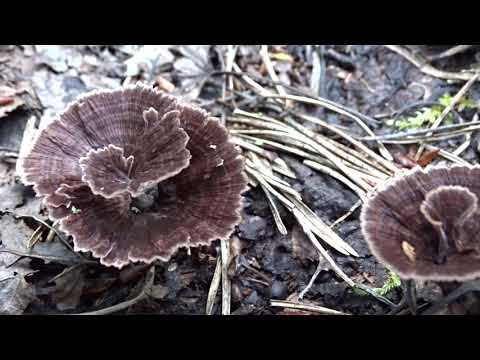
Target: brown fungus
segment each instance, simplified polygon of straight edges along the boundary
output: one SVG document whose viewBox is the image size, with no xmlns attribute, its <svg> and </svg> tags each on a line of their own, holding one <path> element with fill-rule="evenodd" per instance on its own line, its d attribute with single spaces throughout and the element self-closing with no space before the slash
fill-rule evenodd
<svg viewBox="0 0 480 360">
<path fill-rule="evenodd" d="M 203 110 L 192 106 L 180 104 L 175 98 L 149 87 L 138 84 L 114 91 L 97 91 L 84 95 L 72 104 L 39 134 L 29 154 L 21 160 L 21 177 L 24 183 L 32 185 L 39 196 L 44 196 L 52 218 L 60 220 L 61 229 L 72 235 L 76 251 L 89 251 L 105 265 L 120 268 L 132 261 L 152 262 L 156 259 L 167 261 L 178 248 L 211 244 L 212 240 L 228 238 L 240 220 L 241 194 L 246 189 L 246 178 L 243 172 L 243 161 L 237 148 L 230 142 L 227 130 Z"/>
<path fill-rule="evenodd" d="M 480 194 L 480 166 L 454 166 L 450 167 L 442 166 L 431 166 L 424 169 L 418 167 L 403 175 L 390 180 L 369 199 L 362 209 L 361 220 L 362 232 L 372 252 L 378 259 L 400 275 L 404 280 L 465 281 L 480 277 L 480 210 L 477 205 Z"/>
</svg>

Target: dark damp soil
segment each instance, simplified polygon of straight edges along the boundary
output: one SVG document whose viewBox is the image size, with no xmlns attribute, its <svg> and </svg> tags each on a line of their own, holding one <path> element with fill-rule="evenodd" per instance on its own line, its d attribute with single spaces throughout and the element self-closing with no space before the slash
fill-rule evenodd
<svg viewBox="0 0 480 360">
<path fill-rule="evenodd" d="M 19 150 L 27 122 L 32 116 L 36 125 L 45 124 L 59 111 L 83 92 L 98 88 L 114 88 L 124 83 L 140 80 L 155 84 L 207 109 L 222 119 L 232 111 L 220 100 L 224 78 L 207 74 L 223 68 L 218 56 L 227 52 L 226 46 L 198 46 L 155 49 L 139 46 L 70 46 L 64 47 L 0 46 L 0 97 L 3 86 L 15 90 L 14 103 L 8 112 L 0 106 L 0 203 L 1 219 L 0 240 L 3 244 L 29 240 L 39 223 L 33 219 L 17 220 L 5 211 L 32 216 L 48 221 L 48 216 L 31 189 L 24 186 L 15 178 L 16 154 Z M 378 134 L 394 131 L 383 122 L 389 115 L 413 103 L 435 101 L 446 93 L 455 94 L 463 84 L 450 83 L 424 74 L 403 58 L 384 47 L 375 45 L 329 45 L 320 47 L 322 67 L 321 77 L 312 80 L 312 50 L 308 46 L 276 46 L 277 53 L 289 54 L 293 61 L 277 62 L 276 69 L 282 82 L 308 90 L 311 81 L 318 81 L 318 95 L 378 119 L 377 123 L 368 125 Z M 267 200 L 260 188 L 252 188 L 246 193 L 242 219 L 231 239 L 232 258 L 229 269 L 232 285 L 231 313 L 236 314 L 272 314 L 285 313 L 282 308 L 270 306 L 270 299 L 285 300 L 299 294 L 307 285 L 318 266 L 319 259 L 293 218 L 285 209 L 279 208 L 289 234 L 281 235 L 277 230 Z M 18 269 L 12 276 L 24 275 L 28 282 L 14 291 L 22 291 L 26 303 L 15 305 L 30 314 L 79 313 L 108 307 L 135 297 L 141 291 L 148 265 L 131 265 L 121 271 L 100 266 L 94 262 L 72 268 L 72 255 L 67 248 L 44 245 L 43 255 L 33 258 L 0 258 L 0 277 L 9 274 L 8 265 L 14 261 Z M 204 314 L 220 245 L 217 240 L 212 246 L 180 251 L 167 263 L 157 263 L 154 281 L 155 295 L 124 309 L 119 313 Z M 339 181 L 305 166 L 296 157 L 279 154 L 297 174 L 297 180 L 285 179 L 301 194 L 304 201 L 325 223 L 330 224 L 343 215 L 358 201 L 358 197 Z M 321 272 L 304 298 L 318 305 L 353 314 L 383 314 L 390 309 L 374 298 L 354 291 L 320 260 Z M 358 258 L 343 256 L 330 249 L 330 254 L 345 273 L 355 281 L 370 287 L 382 287 L 388 276 L 386 270 L 371 254 L 360 232 L 359 209 L 333 229 L 360 254 Z M 458 71 L 480 62 L 480 50 L 475 47 L 466 52 L 433 62 L 438 69 Z M 254 46 L 240 46 L 237 52 L 237 61 L 242 70 L 260 76 L 268 76 L 262 68 L 258 48 Z M 321 108 L 309 106 L 304 109 L 332 124 L 347 128 L 352 134 L 363 135 L 362 130 L 349 119 Z M 419 287 L 418 303 L 433 302 L 440 295 L 436 285 L 426 284 Z M 256 110 L 259 104 L 253 92 L 235 95 L 237 107 L 247 110 Z M 475 133 L 471 145 L 461 156 L 468 161 L 478 163 L 478 139 Z M 436 47 L 412 47 L 427 56 L 443 50 Z M 401 299 L 401 288 L 395 288 L 385 296 L 395 303 Z M 475 84 L 468 93 L 471 99 L 478 102 L 480 98 L 480 84 Z M 214 314 L 221 314 L 221 285 L 213 309 Z M 407 154 L 407 146 L 391 146 L 392 153 Z M 4 285 L 0 289 L 0 296 L 12 296 L 13 290 Z M 463 142 L 463 138 L 438 143 L 447 147 Z M 42 258 L 47 252 L 64 260 L 56 261 Z M 48 229 L 39 237 L 43 246 L 49 234 Z M 470 121 L 473 114 L 464 112 L 464 121 Z M 68 268 L 68 272 L 54 279 Z"/>
</svg>

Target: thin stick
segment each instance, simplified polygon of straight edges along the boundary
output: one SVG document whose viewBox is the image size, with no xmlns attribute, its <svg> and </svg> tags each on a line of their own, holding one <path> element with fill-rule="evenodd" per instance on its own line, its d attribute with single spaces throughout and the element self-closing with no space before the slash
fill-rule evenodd
<svg viewBox="0 0 480 360">
<path fill-rule="evenodd" d="M 262 96 L 267 95 L 273 94 L 273 93 L 267 90 L 260 85 L 256 82 L 249 76 L 242 72 L 241 68 L 234 62 L 232 66 L 233 70 L 238 73 L 242 73 L 241 75 L 241 79 L 247 84 L 258 94 Z"/>
<path fill-rule="evenodd" d="M 228 50 L 226 56 L 226 61 L 225 68 L 227 72 L 231 72 L 232 70 L 238 47 L 237 45 L 228 45 Z M 228 87 L 229 91 L 233 91 L 234 87 L 233 84 L 233 78 L 232 76 L 227 74 L 226 77 L 226 84 Z M 225 96 L 222 96 L 222 99 L 225 100 Z"/>
<path fill-rule="evenodd" d="M 49 233 L 45 241 L 47 242 L 51 242 L 53 239 L 56 233 L 52 230 L 50 229 Z M 55 228 L 58 226 L 59 222 L 59 220 L 57 220 L 53 222 L 52 227 Z"/>
<path fill-rule="evenodd" d="M 470 163 L 455 155 L 442 149 L 441 148 L 438 154 L 442 157 L 452 162 L 464 165 L 470 165 Z M 428 151 L 438 150 L 438 148 L 434 146 L 427 144 L 425 146 Z"/>
<path fill-rule="evenodd" d="M 149 292 L 153 286 L 155 271 L 155 266 L 152 266 L 147 273 L 146 279 L 145 280 L 145 284 L 142 290 L 139 295 L 132 299 L 120 303 L 113 306 L 91 312 L 80 313 L 72 315 L 105 315 L 120 311 L 126 309 L 135 304 L 145 299 L 149 296 Z"/>
<path fill-rule="evenodd" d="M 278 82 L 279 80 L 269 56 L 268 50 L 268 46 L 266 45 L 262 45 L 260 51 L 260 55 L 269 75 L 273 81 Z M 280 85 L 275 85 L 275 86 L 277 90 L 278 94 L 285 96 L 287 93 L 284 88 Z M 285 103 L 287 107 L 291 106 L 291 101 L 286 100 Z"/>
<path fill-rule="evenodd" d="M 473 84 L 480 77 L 480 73 L 476 73 L 475 75 L 470 78 L 467 82 L 452 99 L 450 103 L 442 112 L 432 125 L 431 128 L 437 128 L 444 119 L 448 114 L 454 107 L 462 97 L 463 97 Z M 419 159 L 425 147 L 426 146 L 422 143 L 419 148 L 416 155 L 415 160 Z M 432 134 L 430 133 L 428 136 Z"/>
<path fill-rule="evenodd" d="M 434 55 L 428 57 L 428 60 L 432 62 L 437 60 L 453 56 L 462 52 L 464 52 L 474 46 L 472 45 L 458 45 L 450 48 L 438 54 Z"/>
<path fill-rule="evenodd" d="M 244 124 L 259 128 L 263 128 L 271 130 L 287 131 L 289 127 L 282 123 L 280 124 L 269 121 L 265 121 L 265 118 L 258 115 L 254 118 L 228 117 L 226 121 L 231 122 L 237 123 Z M 240 114 L 237 108 L 234 112 L 234 115 Z M 261 121 L 260 118 L 264 118 Z"/>
<path fill-rule="evenodd" d="M 20 148 L 18 155 L 19 161 L 17 161 L 16 166 L 16 174 L 20 174 L 22 172 L 21 165 L 23 161 L 21 161 L 28 153 L 33 145 L 34 139 L 36 135 L 38 130 L 34 127 L 37 119 L 35 116 L 31 116 L 27 121 L 25 127 Z"/>
<path fill-rule="evenodd" d="M 363 137 L 359 138 L 359 140 L 366 141 L 378 140 L 381 141 L 396 139 L 400 139 L 420 135 L 431 133 L 438 134 L 436 133 L 445 132 L 447 135 L 450 130 L 455 130 L 460 128 L 464 128 L 473 127 L 477 125 L 480 126 L 480 122 L 475 120 L 476 121 L 467 122 L 456 124 L 440 126 L 434 129 L 433 128 L 411 131 L 389 134 L 384 135 Z"/>
<path fill-rule="evenodd" d="M 295 205 L 284 196 L 272 187 L 263 177 L 259 172 L 255 170 L 248 166 L 245 167 L 246 172 L 253 176 L 259 183 L 263 185 L 267 188 L 269 192 L 276 196 L 287 208 L 292 209 Z"/>
<path fill-rule="evenodd" d="M 311 312 L 317 313 L 325 315 L 351 315 L 346 313 L 315 305 L 303 304 L 282 300 L 278 300 L 270 299 L 270 305 L 276 307 L 280 307 L 293 309 Z"/>
<path fill-rule="evenodd" d="M 306 225 L 307 224 L 312 232 L 319 237 L 336 250 L 345 255 L 351 255 L 357 257 L 359 256 L 357 252 L 348 244 L 335 232 L 320 219 L 308 206 L 301 202 L 296 201 L 295 199 L 291 198 L 291 199 L 295 204 L 295 210 L 297 210 L 296 214 L 302 216 L 302 219 Z"/>
<path fill-rule="evenodd" d="M 313 161 L 309 160 L 304 160 L 303 163 L 308 166 L 314 169 L 322 172 L 340 181 L 346 185 L 356 193 L 360 198 L 364 202 L 366 198 L 366 192 L 362 189 L 358 187 L 352 182 L 348 179 L 339 173 L 325 166 Z"/>
<path fill-rule="evenodd" d="M 284 96 L 278 95 L 270 95 L 268 96 L 262 95 L 268 98 L 272 98 L 287 99 L 294 101 L 306 103 L 324 107 L 328 109 L 338 113 L 346 116 L 356 121 L 365 132 L 370 135 L 374 135 L 373 131 L 357 116 L 349 112 L 343 110 L 326 102 L 317 99 L 309 98 L 301 96 L 289 95 Z M 382 155 L 388 160 L 393 161 L 393 157 L 391 155 L 382 143 L 378 141 L 379 150 Z"/>
<path fill-rule="evenodd" d="M 415 66 L 422 72 L 428 75 L 438 78 L 449 80 L 462 80 L 467 81 L 472 78 L 472 72 L 449 72 L 440 70 L 434 67 L 429 64 L 423 59 L 416 55 L 414 55 L 407 50 L 399 46 L 395 45 L 383 45 L 387 48 L 395 52 L 410 62 Z"/>
<path fill-rule="evenodd" d="M 276 82 L 270 79 L 243 72 L 241 70 L 237 64 L 236 69 L 234 64 L 234 72 L 229 73 L 224 71 L 215 71 L 209 74 L 209 76 L 218 76 L 228 74 L 241 77 L 245 81 L 242 77 L 247 77 L 250 81 L 254 81 L 251 79 L 256 79 L 259 81 L 265 81 L 271 84 L 276 85 L 282 85 L 286 89 L 297 94 L 304 96 L 313 98 L 321 101 L 337 108 L 348 112 L 358 117 L 364 121 L 375 124 L 379 124 L 380 121 L 361 113 L 354 109 L 319 96 L 318 96 L 310 91 L 305 91 L 280 81 Z M 262 89 L 264 91 L 259 95 L 268 94 L 272 94 L 272 92 L 266 90 L 257 83 L 254 83 L 259 87 L 256 92 L 259 93 L 259 89 Z M 194 75 L 193 77 L 198 77 L 198 75 Z"/>
<path fill-rule="evenodd" d="M 43 225 L 39 225 L 39 226 L 32 234 L 29 239 L 27 243 L 27 247 L 30 248 L 32 248 L 38 241 L 41 237 L 43 230 Z"/>
<path fill-rule="evenodd" d="M 286 235 L 289 233 L 288 232 L 282 220 L 278 209 L 274 201 L 273 197 L 263 184 L 260 184 L 267 198 L 269 206 L 271 210 L 277 228 L 282 235 Z"/>
<path fill-rule="evenodd" d="M 298 213 L 298 210 L 294 209 L 294 214 L 300 224 L 310 240 L 320 253 L 330 264 L 335 273 L 341 277 L 350 287 L 355 288 L 359 288 L 376 298 L 380 301 L 392 307 L 396 307 L 391 301 L 380 295 L 368 287 L 361 284 L 357 284 L 346 275 L 338 266 L 328 253 L 321 245 L 315 237 L 311 231 L 307 223 L 302 219 L 301 214 Z"/>
<path fill-rule="evenodd" d="M 337 225 L 343 221 L 349 216 L 359 207 L 362 205 L 362 200 L 358 201 L 350 208 L 348 212 L 343 215 L 333 222 L 330 226 L 332 229 Z"/>
<path fill-rule="evenodd" d="M 217 260 L 215 269 L 214 273 L 209 290 L 207 298 L 206 313 L 207 315 L 211 315 L 213 311 L 213 308 L 218 289 L 221 281 L 222 269 L 222 263 L 221 256 L 217 256 Z"/>
<path fill-rule="evenodd" d="M 75 262 L 73 259 L 47 255 L 41 255 L 21 252 L 19 251 L 6 248 L 0 248 L 0 253 L 4 252 L 8 253 L 22 257 L 36 258 L 55 262 L 64 262 L 66 261 L 71 262 Z M 93 261 L 82 259 L 84 258 L 80 258 L 79 257 L 78 262 L 82 263 L 97 264 L 99 263 Z"/>
<path fill-rule="evenodd" d="M 319 261 L 316 269 L 314 273 L 306 287 L 302 291 L 299 295 L 298 297 L 301 301 L 305 295 L 310 289 L 313 285 L 316 279 L 322 270 L 323 268 L 322 263 L 322 259 L 320 255 L 319 256 Z"/>
<path fill-rule="evenodd" d="M 230 246 L 229 239 L 223 239 L 220 241 L 221 249 L 222 271 L 221 281 L 222 279 L 222 315 L 230 315 L 231 309 L 230 311 L 231 305 L 231 282 L 228 276 L 228 266 L 230 258 Z"/>
<path fill-rule="evenodd" d="M 266 282 L 269 284 L 273 283 L 272 282 L 272 280 L 266 275 L 252 266 L 246 263 L 242 263 L 241 265 L 255 274 L 260 277 Z"/>
<path fill-rule="evenodd" d="M 321 120 L 317 118 L 304 114 L 297 113 L 293 113 L 294 115 L 299 117 L 305 120 L 312 122 L 325 128 L 335 133 L 343 138 L 362 151 L 373 159 L 379 163 L 384 167 L 394 173 L 398 171 L 398 168 L 394 164 L 380 156 L 366 146 L 362 143 L 340 129 Z"/>
<path fill-rule="evenodd" d="M 395 139 L 383 140 L 382 143 L 397 144 L 408 144 L 424 142 L 435 142 L 444 140 L 464 135 L 467 135 L 472 132 L 480 129 L 480 126 L 473 126 L 469 127 L 443 134 L 440 134 L 436 136 L 429 134 L 423 136 L 413 137 L 408 137 L 401 139 Z"/>
<path fill-rule="evenodd" d="M 84 258 L 82 255 L 74 251 L 73 247 L 69 244 L 67 240 L 59 233 L 59 231 L 44 221 L 37 217 L 32 215 L 19 215 L 14 212 L 10 210 L 3 210 L 3 212 L 9 213 L 13 215 L 16 218 L 31 218 L 35 220 L 43 225 L 49 229 L 55 232 L 58 237 L 63 244 L 70 250 L 79 257 Z"/>
<path fill-rule="evenodd" d="M 456 156 L 458 156 L 469 147 L 471 143 L 471 139 L 472 133 L 468 133 L 465 137 L 465 141 L 454 151 L 451 153 L 454 154 Z M 473 119 L 473 121 L 477 121 L 478 119 L 478 113 L 475 113 Z"/>
</svg>

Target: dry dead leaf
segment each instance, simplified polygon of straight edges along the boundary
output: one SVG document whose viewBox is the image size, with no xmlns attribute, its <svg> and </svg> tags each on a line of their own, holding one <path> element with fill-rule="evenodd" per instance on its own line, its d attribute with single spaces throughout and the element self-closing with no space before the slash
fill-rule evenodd
<svg viewBox="0 0 480 360">
<path fill-rule="evenodd" d="M 423 154 L 417 162 L 420 166 L 424 167 L 431 163 L 434 159 L 438 157 L 440 150 L 441 149 L 436 149 L 423 153 Z"/>
<path fill-rule="evenodd" d="M 37 242 L 34 247 L 28 249 L 28 242 L 32 235 L 34 230 L 28 227 L 22 219 L 16 219 L 12 214 L 5 214 L 0 217 L 0 241 L 1 245 L 0 249 L 13 251 L 20 254 L 25 254 L 25 256 L 30 256 L 41 258 L 46 262 L 54 261 L 60 263 L 70 265 L 78 263 L 78 256 L 68 249 L 65 245 L 58 241 L 46 242 Z M 7 262 L 12 263 L 21 256 L 6 252 L 4 254 Z"/>
<path fill-rule="evenodd" d="M 33 272 L 30 268 L 17 265 L 7 268 L 5 268 L 5 264 L 0 258 L 0 315 L 19 315 L 23 313 L 33 299 L 35 298 L 32 286 L 25 281 L 25 275 Z"/>
<path fill-rule="evenodd" d="M 175 61 L 174 68 L 177 72 L 181 82 L 180 90 L 183 97 L 189 100 L 195 100 L 200 94 L 202 86 L 212 69 L 209 58 L 210 45 L 181 45 L 176 48 L 185 56 Z"/>
<path fill-rule="evenodd" d="M 42 295 L 50 295 L 58 310 L 62 311 L 76 308 L 80 302 L 80 297 L 82 296 L 85 285 L 85 267 L 76 265 L 76 266 L 68 267 L 53 279 L 51 281 L 55 282 L 55 286 L 53 287 L 43 289 Z"/>
<path fill-rule="evenodd" d="M 84 288 L 83 295 L 98 295 L 108 290 L 117 280 L 117 278 L 112 277 L 109 277 L 105 278 L 87 279 L 87 283 Z"/>
<path fill-rule="evenodd" d="M 7 253 L 0 253 L 0 314 L 8 314 L 13 315 L 22 314 L 29 304 L 34 298 L 34 293 L 32 287 L 25 280 L 26 275 L 34 272 L 28 265 L 28 260 L 26 259 L 19 260 L 17 257 Z M 3 226 L 0 225 L 0 229 L 1 233 L 4 233 Z"/>
<path fill-rule="evenodd" d="M 153 72 L 161 65 L 172 62 L 174 58 L 173 54 L 169 51 L 170 45 L 146 45 L 134 50 L 132 57 L 125 61 L 127 67 L 125 73 L 126 77 L 133 77 L 138 75 L 143 72 L 148 74 Z"/>
<path fill-rule="evenodd" d="M 21 184 L 7 184 L 0 187 L 0 210 L 3 211 L 8 210 L 12 210 L 24 203 L 24 192 L 26 188 Z"/>
</svg>

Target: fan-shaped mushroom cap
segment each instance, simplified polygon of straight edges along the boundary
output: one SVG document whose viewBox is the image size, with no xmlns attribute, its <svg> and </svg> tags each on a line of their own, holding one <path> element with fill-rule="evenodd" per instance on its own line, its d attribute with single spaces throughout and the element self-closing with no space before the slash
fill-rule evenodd
<svg viewBox="0 0 480 360">
<path fill-rule="evenodd" d="M 115 91 L 97 91 L 84 95 L 70 105 L 58 118 L 39 134 L 29 155 L 22 160 L 20 176 L 25 184 L 33 185 L 38 195 L 50 195 L 63 184 L 86 182 L 90 184 L 93 192 L 108 197 L 125 190 L 136 196 L 151 185 L 178 173 L 189 164 L 190 155 L 185 145 L 189 137 L 180 126 L 178 106 L 176 99 L 147 87 L 138 85 Z M 128 159 L 128 169 L 124 168 Z"/>
<path fill-rule="evenodd" d="M 390 180 L 369 199 L 362 209 L 361 220 L 362 232 L 373 254 L 405 279 L 449 281 L 461 281 L 480 277 L 480 213 L 478 207 L 478 198 L 480 194 L 480 166 L 431 166 L 426 169 L 416 168 L 402 176 Z"/>
<path fill-rule="evenodd" d="M 246 188 L 246 178 L 243 172 L 243 161 L 237 148 L 230 142 L 227 130 L 204 111 L 196 107 L 179 104 L 175 98 L 144 86 L 138 85 L 121 90 L 90 93 L 77 100 L 55 121 L 40 134 L 31 152 L 22 162 L 24 183 L 33 184 L 38 194 L 45 196 L 51 217 L 60 219 L 61 229 L 73 236 L 75 250 L 89 251 L 104 264 L 121 267 L 132 261 L 150 262 L 156 259 L 167 260 L 178 248 L 210 244 L 215 239 L 228 237 L 240 219 L 241 194 Z"/>
</svg>

